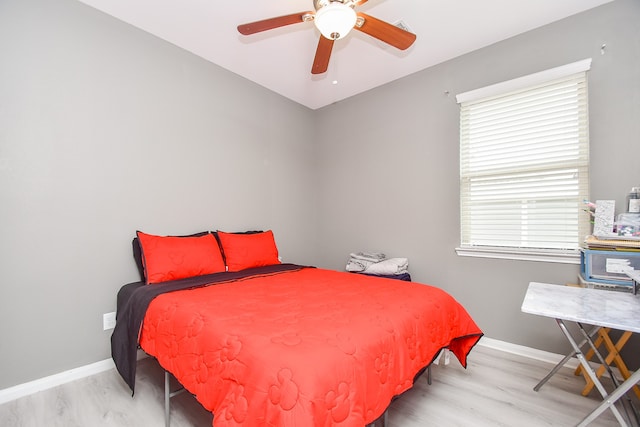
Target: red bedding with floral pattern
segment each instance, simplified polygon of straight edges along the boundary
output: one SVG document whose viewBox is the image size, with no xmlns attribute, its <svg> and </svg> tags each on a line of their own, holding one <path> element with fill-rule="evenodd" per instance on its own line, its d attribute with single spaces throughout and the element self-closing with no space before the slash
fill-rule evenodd
<svg viewBox="0 0 640 427">
<path fill-rule="evenodd" d="M 434 359 L 442 348 L 448 347 L 465 367 L 467 354 L 483 334 L 461 305 L 448 294 L 440 289 L 422 284 L 312 268 L 297 271 L 252 278 L 195 289 L 159 295 L 150 304 L 144 319 L 140 340 L 141 347 L 179 380 L 214 417 L 214 427 L 241 426 L 362 426 L 375 420 L 383 413 L 393 398 L 412 387 L 415 376 Z"/>
</svg>

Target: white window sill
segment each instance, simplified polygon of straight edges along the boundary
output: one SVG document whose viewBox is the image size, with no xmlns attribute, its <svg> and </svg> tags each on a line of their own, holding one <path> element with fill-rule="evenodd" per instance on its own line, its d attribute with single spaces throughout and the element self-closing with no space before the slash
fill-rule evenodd
<svg viewBox="0 0 640 427">
<path fill-rule="evenodd" d="M 560 250 L 539 250 L 515 248 L 485 247 L 456 247 L 456 253 L 460 256 L 517 260 L 530 261 L 560 263 L 569 264 L 580 264 L 580 253 L 578 250 L 574 251 Z"/>
</svg>

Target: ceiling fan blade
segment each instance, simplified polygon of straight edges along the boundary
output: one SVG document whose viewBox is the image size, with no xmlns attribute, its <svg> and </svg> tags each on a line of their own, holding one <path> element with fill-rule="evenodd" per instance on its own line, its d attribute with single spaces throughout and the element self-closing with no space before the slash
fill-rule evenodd
<svg viewBox="0 0 640 427">
<path fill-rule="evenodd" d="M 334 40 L 328 39 L 323 36 L 320 36 L 317 49 L 312 68 L 312 74 L 321 74 L 327 71 L 332 50 L 334 44 Z"/>
<path fill-rule="evenodd" d="M 396 26 L 363 13 L 357 13 L 358 17 L 364 19 L 364 23 L 360 26 L 356 25 L 354 28 L 382 41 L 401 50 L 404 50 L 410 47 L 416 39 L 416 35 L 406 31 Z"/>
<path fill-rule="evenodd" d="M 277 17 L 271 18 L 250 23 L 238 25 L 237 30 L 244 35 L 249 35 L 285 26 L 298 23 L 305 21 L 304 17 L 309 15 L 313 16 L 313 12 L 308 11 Z"/>
<path fill-rule="evenodd" d="M 356 2 L 356 6 L 359 6 L 367 2 L 369 0 L 361 0 Z"/>
</svg>

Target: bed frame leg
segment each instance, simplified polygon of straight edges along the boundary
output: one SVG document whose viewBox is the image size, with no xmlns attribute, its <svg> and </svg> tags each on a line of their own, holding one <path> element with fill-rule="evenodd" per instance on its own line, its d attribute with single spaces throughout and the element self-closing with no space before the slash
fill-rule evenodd
<svg viewBox="0 0 640 427">
<path fill-rule="evenodd" d="M 165 371 L 164 391 L 165 405 L 165 427 L 170 427 L 170 390 L 170 375 L 168 371 Z"/>
<path fill-rule="evenodd" d="M 182 387 L 173 392 L 171 390 L 171 374 L 165 370 L 164 392 L 165 404 L 165 427 L 170 427 L 170 399 L 175 396 L 185 391 L 186 390 Z"/>
<path fill-rule="evenodd" d="M 367 425 L 364 427 L 386 427 L 387 423 L 388 407 L 383 414 L 376 420 L 374 422 Z"/>
</svg>

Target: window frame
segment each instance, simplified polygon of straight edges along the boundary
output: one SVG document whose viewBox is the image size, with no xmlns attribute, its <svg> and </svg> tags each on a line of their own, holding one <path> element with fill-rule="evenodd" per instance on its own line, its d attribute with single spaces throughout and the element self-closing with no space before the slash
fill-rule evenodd
<svg viewBox="0 0 640 427">
<path fill-rule="evenodd" d="M 580 61 L 492 85 L 466 92 L 457 95 L 456 99 L 459 104 L 480 101 L 484 99 L 507 94 L 511 92 L 523 90 L 583 72 L 585 73 L 590 70 L 592 59 L 588 58 Z M 580 249 L 559 249 L 477 245 L 462 245 L 462 234 L 460 246 L 455 248 L 456 252 L 459 256 L 506 259 L 574 264 L 580 264 Z M 461 206 L 460 221 L 464 220 L 462 214 L 463 205 L 462 191 L 460 197 Z M 588 217 L 579 217 L 579 221 L 589 221 Z M 585 182 L 588 194 L 588 173 Z M 587 152 L 589 143 L 587 134 Z M 588 127 L 588 110 L 587 112 L 587 129 Z M 586 103 L 588 104 L 588 92 Z M 583 229 L 578 225 L 579 230 Z M 460 143 L 462 147 L 462 139 Z"/>
</svg>

